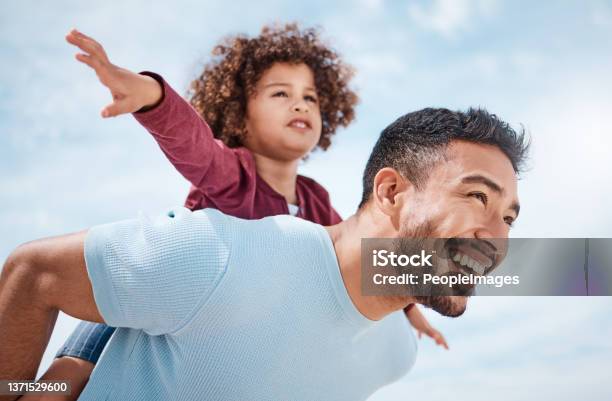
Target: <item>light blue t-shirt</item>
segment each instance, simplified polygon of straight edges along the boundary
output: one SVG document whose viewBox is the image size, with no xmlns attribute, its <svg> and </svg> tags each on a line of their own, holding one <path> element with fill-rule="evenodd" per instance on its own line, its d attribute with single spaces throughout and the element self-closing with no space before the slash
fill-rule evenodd
<svg viewBox="0 0 612 401">
<path fill-rule="evenodd" d="M 85 241 L 85 259 L 97 306 L 108 325 L 119 327 L 108 344 L 79 400 L 162 400 L 267 401 L 364 400 L 381 387 L 402 377 L 413 366 L 416 356 L 416 343 L 413 333 L 401 311 L 377 322 L 367 319 L 355 308 L 345 288 L 330 237 L 323 227 L 301 219 L 285 215 L 247 221 L 225 215 L 216 210 L 206 209 L 194 212 L 181 207 L 157 218 L 145 217 L 96 227 L 90 230 Z"/>
</svg>

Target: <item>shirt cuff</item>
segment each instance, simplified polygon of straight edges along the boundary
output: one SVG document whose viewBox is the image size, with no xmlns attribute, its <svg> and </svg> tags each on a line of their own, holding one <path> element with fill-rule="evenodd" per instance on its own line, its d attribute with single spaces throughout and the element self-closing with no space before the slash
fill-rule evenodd
<svg viewBox="0 0 612 401">
<path fill-rule="evenodd" d="M 159 100 L 155 104 L 151 105 L 145 106 L 135 112 L 136 113 L 144 113 L 152 110 L 156 108 L 164 101 L 165 97 L 165 90 L 164 79 L 160 75 L 153 72 L 143 71 L 138 74 L 151 77 L 157 81 L 161 88 L 162 94 Z"/>
<path fill-rule="evenodd" d="M 105 261 L 105 252 L 110 238 L 112 238 L 113 228 L 113 224 L 107 224 L 94 227 L 90 229 L 85 238 L 84 251 L 85 261 L 87 272 L 92 288 L 95 302 L 98 309 L 106 324 L 111 326 L 118 327 L 117 323 L 122 321 L 123 314 L 113 287 L 113 284 L 110 270 Z"/>
</svg>

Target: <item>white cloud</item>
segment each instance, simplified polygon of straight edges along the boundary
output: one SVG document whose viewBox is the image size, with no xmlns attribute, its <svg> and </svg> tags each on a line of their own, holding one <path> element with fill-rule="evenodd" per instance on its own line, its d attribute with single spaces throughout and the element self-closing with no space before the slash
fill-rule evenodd
<svg viewBox="0 0 612 401">
<path fill-rule="evenodd" d="M 379 11 L 383 5 L 384 4 L 384 0 L 360 0 L 361 5 L 366 9 L 369 11 Z"/>
<path fill-rule="evenodd" d="M 609 206 L 612 202 L 612 172 L 609 167 L 609 154 L 608 149 L 612 148 L 612 137 L 607 116 L 612 107 L 608 94 L 612 87 L 610 79 L 601 79 L 597 73 L 589 77 L 589 72 L 585 71 L 573 76 L 563 76 L 564 83 L 549 91 L 530 98 L 528 110 L 524 110 L 524 117 L 533 136 L 532 170 L 525 174 L 526 179 L 521 184 L 523 209 L 520 223 L 522 235 L 560 237 L 610 237 L 612 233 L 612 217 Z"/>
<path fill-rule="evenodd" d="M 498 79 L 500 75 L 500 63 L 499 59 L 496 55 L 490 54 L 479 54 L 472 56 L 471 63 L 474 69 L 474 73 L 487 80 L 491 80 Z"/>
<path fill-rule="evenodd" d="M 519 74 L 523 76 L 535 76 L 540 74 L 544 65 L 544 61 L 541 56 L 534 52 L 528 51 L 515 51 L 508 55 L 509 63 L 514 67 L 514 71 Z"/>
<path fill-rule="evenodd" d="M 588 3 L 590 7 L 590 19 L 593 24 L 601 28 L 608 28 L 612 27 L 612 9 L 609 4 L 603 1 L 597 1 Z"/>
<path fill-rule="evenodd" d="M 476 297 L 470 301 L 468 312 L 459 319 L 444 319 L 428 313 L 432 323 L 445 334 L 450 345 L 450 351 L 444 351 L 427 339 L 420 342 L 417 362 L 412 372 L 400 381 L 379 391 L 370 401 L 398 401 L 417 397 L 429 401 L 456 399 L 469 399 L 475 401 L 495 399 L 503 401 L 531 399 L 536 392 L 541 400 L 572 401 L 576 399 L 605 400 L 612 396 L 612 389 L 605 385 L 607 372 L 608 356 L 612 349 L 607 340 L 612 333 L 612 323 L 604 317 L 612 304 L 609 298 L 502 297 Z"/>
<path fill-rule="evenodd" d="M 415 3 L 411 3 L 408 7 L 408 16 L 423 29 L 433 31 L 448 39 L 453 39 L 465 32 L 470 30 L 479 22 L 484 19 L 488 19 L 494 16 L 497 11 L 497 2 L 493 0 L 437 0 L 426 5 Z"/>
<path fill-rule="evenodd" d="M 369 399 L 369 401 L 402 401 L 415 398 L 428 401 L 443 401 L 451 399 L 478 401 L 512 401 L 536 399 L 546 401 L 572 401 L 579 399 L 594 401 L 610 400 L 612 392 L 606 384 L 609 376 L 609 360 L 600 354 L 589 358 L 578 358 L 558 363 L 544 363 L 540 361 L 534 361 L 528 364 L 517 364 L 514 368 L 484 367 L 479 369 L 461 368 L 447 370 L 441 365 L 440 370 L 429 377 L 414 381 L 409 377 L 399 383 L 386 387 Z"/>
</svg>

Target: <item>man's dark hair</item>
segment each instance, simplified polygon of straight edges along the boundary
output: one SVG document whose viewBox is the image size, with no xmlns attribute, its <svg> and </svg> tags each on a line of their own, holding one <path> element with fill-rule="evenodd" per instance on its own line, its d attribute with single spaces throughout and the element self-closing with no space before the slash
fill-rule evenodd
<svg viewBox="0 0 612 401">
<path fill-rule="evenodd" d="M 496 146 L 509 158 L 516 173 L 521 172 L 525 162 L 530 142 L 526 137 L 524 129 L 517 133 L 508 124 L 484 109 L 471 108 L 466 112 L 454 111 L 438 108 L 427 108 L 422 110 L 406 114 L 395 121 L 383 130 L 370 156 L 363 175 L 363 193 L 359 208 L 363 207 L 368 201 L 373 190 L 373 182 L 378 171 L 386 167 L 394 168 L 413 184 L 418 191 L 424 187 L 434 165 L 443 160 L 447 146 L 454 140 L 460 140 Z"/>
</svg>

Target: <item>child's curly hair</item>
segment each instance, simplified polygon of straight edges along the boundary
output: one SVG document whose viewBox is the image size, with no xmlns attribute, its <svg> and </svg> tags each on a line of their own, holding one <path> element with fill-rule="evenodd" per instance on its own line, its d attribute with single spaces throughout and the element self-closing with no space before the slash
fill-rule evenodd
<svg viewBox="0 0 612 401">
<path fill-rule="evenodd" d="M 241 146 L 246 133 L 245 124 L 247 98 L 255 93 L 255 87 L 262 74 L 275 63 L 281 62 L 294 63 L 303 63 L 310 67 L 314 75 L 322 121 L 322 131 L 318 146 L 325 150 L 331 145 L 331 137 L 339 126 L 346 127 L 355 117 L 354 107 L 358 100 L 357 95 L 349 88 L 348 83 L 353 75 L 353 68 L 341 62 L 339 55 L 319 41 L 318 30 L 313 28 L 300 30 L 297 24 L 293 23 L 282 26 L 264 26 L 259 36 L 252 38 L 241 35 L 226 38 L 212 50 L 215 59 L 207 65 L 201 75 L 191 83 L 189 94 L 191 104 L 209 124 L 215 136 L 231 147 Z"/>
</svg>

